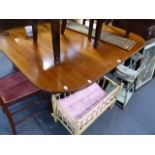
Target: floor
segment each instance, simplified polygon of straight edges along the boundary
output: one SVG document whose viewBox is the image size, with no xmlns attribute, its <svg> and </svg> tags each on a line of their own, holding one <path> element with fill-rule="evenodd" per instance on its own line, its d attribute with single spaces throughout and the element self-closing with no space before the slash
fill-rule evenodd
<svg viewBox="0 0 155 155">
<path fill-rule="evenodd" d="M 150 135 L 155 134 L 155 91 L 153 90 L 155 86 L 155 78 L 138 90 L 136 92 L 133 96 L 124 110 L 120 109 L 116 104 L 113 109 L 107 111 L 92 124 L 83 134 L 86 135 Z M 68 131 L 59 123 L 55 123 L 51 117 L 47 107 L 47 103 L 41 103 L 30 111 L 21 115 L 16 116 L 15 120 L 19 119 L 22 115 L 26 115 L 32 112 L 37 110 L 39 111 L 44 110 L 40 114 L 36 116 L 17 126 L 17 133 L 20 135 L 69 135 Z M 0 78 L 14 71 L 13 67 L 10 61 L 0 52 Z M 10 129 L 6 118 L 1 109 L 0 110 L 0 135 L 8 135 L 12 133 Z M 23 102 L 22 103 L 11 108 L 12 111 L 17 108 L 26 104 L 32 100 L 38 99 L 38 97 L 34 97 L 30 99 Z"/>
</svg>

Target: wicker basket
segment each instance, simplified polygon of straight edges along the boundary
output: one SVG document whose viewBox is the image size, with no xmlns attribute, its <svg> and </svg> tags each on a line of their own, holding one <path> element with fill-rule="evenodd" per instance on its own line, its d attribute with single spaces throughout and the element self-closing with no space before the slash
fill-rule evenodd
<svg viewBox="0 0 155 155">
<path fill-rule="evenodd" d="M 77 92 L 73 93 L 61 93 L 53 95 L 52 94 L 52 99 L 53 113 L 50 114 L 54 117 L 55 123 L 58 120 L 62 123 L 67 130 L 72 134 L 80 134 L 86 130 L 101 114 L 109 108 L 112 108 L 115 103 L 118 96 L 121 90 L 123 84 L 119 85 L 107 77 L 105 76 L 101 78 L 96 82 L 96 83 L 91 86 L 89 86 L 89 88 L 85 88 L 85 90 L 81 90 Z M 71 103 L 67 103 L 67 106 L 65 105 L 67 101 L 71 98 L 76 101 L 77 99 L 78 101 L 78 95 L 83 93 L 84 92 L 88 92 L 90 88 L 91 87 L 93 87 L 93 85 L 96 87 L 96 90 L 92 93 L 85 95 L 87 96 L 82 95 L 83 97 L 81 98 L 85 98 L 85 102 L 83 103 L 77 102 L 73 105 Z M 75 116 L 71 110 L 70 111 L 71 108 L 78 111 L 79 114 L 79 110 L 81 107 L 82 115 L 80 112 L 80 116 L 78 113 L 78 117 L 75 117 Z M 90 99 L 94 97 L 95 95 L 99 98 L 90 102 Z M 63 103 L 65 104 L 63 106 L 62 102 Z M 69 108 L 67 108 L 68 105 Z M 100 91 L 102 90 L 103 92 Z M 73 108 L 71 107 L 74 106 Z"/>
</svg>

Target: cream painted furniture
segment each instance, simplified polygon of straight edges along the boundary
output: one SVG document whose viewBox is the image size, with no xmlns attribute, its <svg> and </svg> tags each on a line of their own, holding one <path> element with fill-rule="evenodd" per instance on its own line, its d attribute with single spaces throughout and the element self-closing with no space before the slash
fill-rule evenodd
<svg viewBox="0 0 155 155">
<path fill-rule="evenodd" d="M 101 78 L 97 81 L 97 82 L 84 89 L 74 93 L 62 93 L 54 94 L 52 95 L 52 99 L 53 113 L 50 114 L 54 117 L 56 123 L 58 119 L 64 127 L 72 134 L 80 134 L 84 132 L 98 117 L 108 109 L 113 107 L 120 92 L 123 85 L 119 85 L 107 77 L 105 76 Z"/>
</svg>

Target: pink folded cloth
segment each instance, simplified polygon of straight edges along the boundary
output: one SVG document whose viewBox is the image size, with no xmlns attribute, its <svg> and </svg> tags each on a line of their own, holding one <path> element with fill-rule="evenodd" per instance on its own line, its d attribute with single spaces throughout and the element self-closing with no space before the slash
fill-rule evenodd
<svg viewBox="0 0 155 155">
<path fill-rule="evenodd" d="M 106 93 L 97 83 L 95 83 L 90 86 L 75 93 L 63 99 L 58 100 L 58 110 L 64 118 L 66 120 L 70 123 L 72 127 L 75 127 L 76 125 L 77 120 L 81 118 L 97 104 L 102 99 L 107 95 L 107 91 Z M 85 122 L 89 121 L 92 117 L 93 116 L 89 116 L 87 121 L 86 119 Z M 105 104 L 107 104 L 107 100 L 106 99 Z M 92 115 L 95 116 L 97 112 Z"/>
</svg>

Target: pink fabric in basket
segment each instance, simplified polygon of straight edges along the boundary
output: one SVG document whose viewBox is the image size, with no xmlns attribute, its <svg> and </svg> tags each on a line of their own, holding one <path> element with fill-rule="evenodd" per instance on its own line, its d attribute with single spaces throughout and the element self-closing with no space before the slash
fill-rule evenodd
<svg viewBox="0 0 155 155">
<path fill-rule="evenodd" d="M 58 110 L 62 115 L 72 126 L 72 127 L 75 126 L 76 120 L 78 120 L 80 118 L 96 105 L 98 102 L 99 101 L 104 98 L 107 94 L 97 83 L 95 83 L 90 86 L 71 95 L 63 99 L 60 99 L 58 102 Z M 68 118 L 67 114 L 73 119 L 69 120 L 68 119 Z"/>
</svg>

